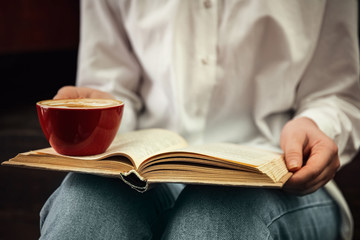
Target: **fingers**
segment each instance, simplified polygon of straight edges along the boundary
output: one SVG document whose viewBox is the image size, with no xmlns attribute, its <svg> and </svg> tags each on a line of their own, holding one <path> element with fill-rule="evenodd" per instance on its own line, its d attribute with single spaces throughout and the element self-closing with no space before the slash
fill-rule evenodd
<svg viewBox="0 0 360 240">
<path fill-rule="evenodd" d="M 76 87 L 72 86 L 65 86 L 61 88 L 60 88 L 57 93 L 54 97 L 54 99 L 71 99 L 80 98 L 80 95 Z"/>
<path fill-rule="evenodd" d="M 112 95 L 108 93 L 102 91 L 91 89 L 90 90 L 92 91 L 88 91 L 90 89 L 88 88 L 79 88 L 80 91 L 87 91 L 87 92 L 87 97 L 92 98 L 101 98 L 110 99 L 114 99 L 116 98 Z"/>
<path fill-rule="evenodd" d="M 114 98 L 111 94 L 98 90 L 90 88 L 84 87 L 69 86 L 65 86 L 61 88 L 60 88 L 57 93 L 54 97 L 54 99 L 67 99 L 86 98 L 99 98 L 114 99 Z"/>
</svg>

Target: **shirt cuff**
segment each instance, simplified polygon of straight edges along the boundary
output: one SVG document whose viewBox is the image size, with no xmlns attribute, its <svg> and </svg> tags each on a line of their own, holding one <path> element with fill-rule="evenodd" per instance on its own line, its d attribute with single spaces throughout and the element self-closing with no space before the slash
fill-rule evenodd
<svg viewBox="0 0 360 240">
<path fill-rule="evenodd" d="M 334 111 L 325 107 L 320 109 L 316 108 L 306 109 L 297 114 L 295 118 L 304 117 L 306 117 L 314 121 L 321 131 L 325 133 L 328 137 L 336 141 L 338 137 L 341 132 L 341 125 L 339 122 L 338 118 L 334 112 Z"/>
</svg>

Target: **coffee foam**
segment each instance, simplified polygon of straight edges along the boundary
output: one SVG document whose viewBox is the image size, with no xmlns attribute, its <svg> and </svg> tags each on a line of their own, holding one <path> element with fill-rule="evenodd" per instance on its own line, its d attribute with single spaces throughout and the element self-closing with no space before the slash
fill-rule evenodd
<svg viewBox="0 0 360 240">
<path fill-rule="evenodd" d="M 120 101 L 109 99 L 94 99 L 84 98 L 82 99 L 67 99 L 47 100 L 41 101 L 36 104 L 38 104 L 42 106 L 54 108 L 100 108 L 118 106 L 124 104 Z"/>
</svg>

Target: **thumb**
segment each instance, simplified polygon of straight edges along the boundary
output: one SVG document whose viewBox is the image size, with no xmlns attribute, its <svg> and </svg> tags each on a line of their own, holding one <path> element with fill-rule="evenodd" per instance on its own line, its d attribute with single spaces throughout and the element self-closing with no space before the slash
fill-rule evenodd
<svg viewBox="0 0 360 240">
<path fill-rule="evenodd" d="M 282 150 L 284 151 L 285 162 L 289 171 L 294 172 L 298 170 L 302 167 L 303 163 L 303 159 L 304 143 L 306 142 L 306 138 L 305 134 L 296 134 L 295 132 L 288 128 L 284 128 L 281 137 L 280 141 Z"/>
<path fill-rule="evenodd" d="M 285 158 L 285 162 L 289 171 L 294 172 L 300 169 L 303 163 L 303 153 L 302 144 L 299 144 L 293 141 L 287 144 L 285 149 L 283 149 L 284 151 Z"/>
</svg>

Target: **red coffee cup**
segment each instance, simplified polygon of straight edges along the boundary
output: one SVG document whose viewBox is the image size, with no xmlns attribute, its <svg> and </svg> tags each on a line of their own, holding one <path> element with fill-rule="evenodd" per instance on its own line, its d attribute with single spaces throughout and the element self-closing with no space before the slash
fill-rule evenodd
<svg viewBox="0 0 360 240">
<path fill-rule="evenodd" d="M 41 101 L 36 104 L 40 125 L 47 139 L 54 150 L 63 155 L 78 156 L 93 155 L 105 152 L 112 142 L 116 135 L 121 122 L 124 106 L 123 102 L 110 99 L 85 99 L 72 99 L 50 100 Z"/>
</svg>

